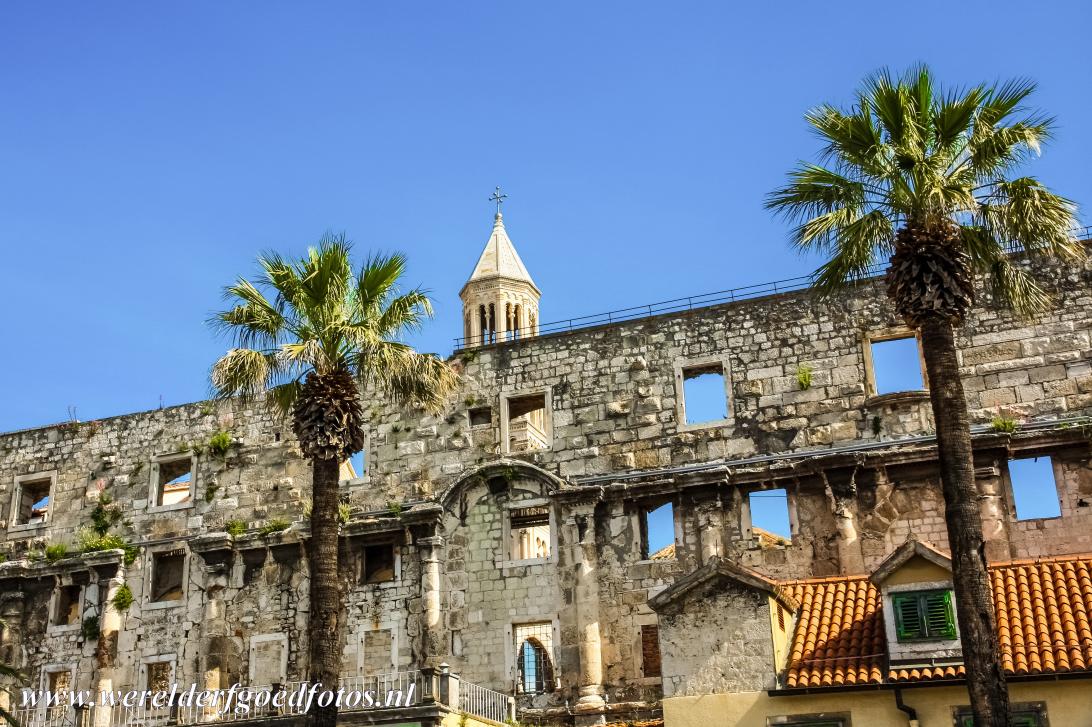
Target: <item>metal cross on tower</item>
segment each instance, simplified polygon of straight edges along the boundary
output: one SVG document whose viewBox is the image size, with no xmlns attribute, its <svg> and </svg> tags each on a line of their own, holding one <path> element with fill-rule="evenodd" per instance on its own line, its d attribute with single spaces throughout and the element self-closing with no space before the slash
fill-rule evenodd
<svg viewBox="0 0 1092 727">
<path fill-rule="evenodd" d="M 500 186 L 497 186 L 494 192 L 488 200 L 496 203 L 498 216 L 501 212 L 501 206 L 508 195 L 502 194 Z"/>
</svg>

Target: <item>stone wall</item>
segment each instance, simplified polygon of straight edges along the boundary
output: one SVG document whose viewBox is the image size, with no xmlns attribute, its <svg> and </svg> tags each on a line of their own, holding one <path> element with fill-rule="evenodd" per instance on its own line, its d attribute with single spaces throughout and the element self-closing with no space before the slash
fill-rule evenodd
<svg viewBox="0 0 1092 727">
<path fill-rule="evenodd" d="M 865 572 L 911 535 L 944 547 L 945 531 L 927 396 L 921 392 L 872 395 L 867 339 L 897 332 L 898 324 L 879 286 L 869 283 L 839 300 L 822 302 L 794 293 L 459 352 L 453 358 L 463 384 L 440 416 L 388 406 L 368 393 L 367 472 L 344 485 L 344 499 L 353 506 L 343 542 L 348 582 L 343 667 L 350 675 L 384 664 L 376 649 L 391 648 L 390 669 L 407 669 L 446 661 L 469 681 L 509 692 L 517 676 L 515 628 L 531 623 L 550 623 L 554 637 L 551 658 L 560 689 L 520 697 L 524 706 L 547 708 L 577 703 L 651 701 L 660 697 L 660 679 L 643 675 L 639 627 L 659 622 L 647 599 L 712 558 L 723 558 L 782 579 Z M 214 685 L 250 680 L 254 637 L 285 638 L 287 680 L 306 676 L 306 503 L 311 474 L 287 426 L 256 404 L 200 404 L 0 435 L 0 591 L 0 611 L 11 625 L 0 635 L 0 651 L 36 678 L 51 663 L 75 663 L 80 682 L 138 686 L 146 659 L 171 658 L 177 680 Z M 962 370 L 974 419 L 981 425 L 1000 413 L 1025 423 L 1014 436 L 978 431 L 974 439 L 991 559 L 1092 550 L 1092 480 L 1086 431 L 1067 420 L 1092 413 L 1090 266 L 1048 274 L 1059 307 L 1031 321 L 979 307 L 960 332 Z M 1051 520 L 1015 521 L 1005 471 L 1010 455 L 1045 452 L 1056 458 L 1062 516 Z M 127 565 L 119 554 L 27 561 L 49 544 L 76 544 L 105 493 L 124 518 L 111 528 L 141 550 Z M 549 449 L 508 454 L 502 444 L 505 397 L 540 392 L 548 403 Z M 504 525 L 512 506 L 543 501 L 551 512 L 552 552 L 543 562 L 513 563 Z M 707 425 L 681 424 L 683 373 L 690 366 L 725 371 L 728 420 Z M 49 630 L 39 608 L 58 585 L 86 578 L 85 600 L 99 620 L 98 638 Z M 196 452 L 192 500 L 180 506 L 157 507 L 149 498 L 158 457 Z M 766 540 L 753 529 L 748 494 L 773 487 L 785 489 L 793 533 L 787 545 Z M 156 551 L 186 548 L 184 599 L 164 607 L 149 607 L 150 560 Z M 48 521 L 37 528 L 12 523 L 14 491 L 21 477 L 55 471 Z M 641 512 L 666 501 L 674 505 L 674 555 L 653 561 L 642 557 Z M 390 542 L 398 547 L 398 576 L 391 582 L 362 585 L 355 576 L 364 544 Z M 123 614 L 105 607 L 124 582 L 135 601 Z M 221 454 L 209 447 L 215 433 L 230 432 L 233 446 Z M 490 407 L 489 423 L 471 426 L 468 409 Z M 284 532 L 259 532 L 281 518 L 292 523 Z M 232 539 L 223 532 L 231 520 L 248 531 Z M 797 374 L 805 365 L 813 372 L 807 388 Z"/>
</svg>

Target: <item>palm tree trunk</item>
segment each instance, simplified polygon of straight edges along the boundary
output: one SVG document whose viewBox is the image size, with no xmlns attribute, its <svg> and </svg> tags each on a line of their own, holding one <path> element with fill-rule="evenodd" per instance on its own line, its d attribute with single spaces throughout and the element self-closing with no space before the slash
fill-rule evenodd
<svg viewBox="0 0 1092 727">
<path fill-rule="evenodd" d="M 339 531 L 338 507 L 339 501 L 339 462 L 335 459 L 316 459 L 312 460 L 313 473 L 311 531 L 309 550 L 310 605 L 308 635 L 310 650 L 309 681 L 322 684 L 321 690 L 337 691 L 341 657 L 339 617 L 338 535 Z M 314 703 L 309 712 L 309 726 L 314 727 L 335 727 L 338 708 L 333 703 L 323 708 Z"/>
<path fill-rule="evenodd" d="M 987 570 L 970 432 L 970 424 L 964 391 L 958 369 L 954 332 L 949 322 L 932 317 L 921 325 L 922 344 L 936 429 L 942 487 L 946 505 L 945 515 L 952 558 L 956 608 L 971 705 L 977 727 L 1010 727 L 1009 702 L 1001 660 L 989 577 Z"/>
</svg>

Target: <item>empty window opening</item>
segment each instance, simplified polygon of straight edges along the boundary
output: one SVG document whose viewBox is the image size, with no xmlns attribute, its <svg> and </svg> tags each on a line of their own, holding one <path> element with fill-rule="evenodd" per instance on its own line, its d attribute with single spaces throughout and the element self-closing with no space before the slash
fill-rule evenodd
<svg viewBox="0 0 1092 727">
<path fill-rule="evenodd" d="M 1008 465 L 1010 481 L 1017 520 L 1023 520 L 1061 517 L 1061 509 L 1052 460 L 1048 455 L 1039 457 L 1010 460 Z"/>
<path fill-rule="evenodd" d="M 82 588 L 77 585 L 66 585 L 58 588 L 53 624 L 59 626 L 73 625 L 80 622 L 80 616 Z"/>
<path fill-rule="evenodd" d="M 752 535 L 761 547 L 774 547 L 788 544 L 791 540 L 791 529 L 787 493 L 783 488 L 754 491 L 749 494 L 749 501 Z"/>
<path fill-rule="evenodd" d="M 468 411 L 469 423 L 471 427 L 491 426 L 492 421 L 491 407 L 477 407 L 472 408 Z"/>
<path fill-rule="evenodd" d="M 658 677 L 662 675 L 660 650 L 658 636 L 658 625 L 642 625 L 641 631 L 642 674 L 646 677 Z"/>
<path fill-rule="evenodd" d="M 45 522 L 48 512 L 52 482 L 51 477 L 22 480 L 18 484 L 18 510 L 16 516 L 16 525 L 37 525 Z"/>
<path fill-rule="evenodd" d="M 898 641 L 940 640 L 956 638 L 956 630 L 952 596 L 952 590 L 934 590 L 892 594 L 891 598 L 896 622 L 896 634 Z"/>
<path fill-rule="evenodd" d="M 180 601 L 183 597 L 183 582 L 185 563 L 185 551 L 181 550 L 153 554 L 152 563 L 151 594 L 151 602 L 157 602 Z"/>
<path fill-rule="evenodd" d="M 155 504 L 159 506 L 189 502 L 191 495 L 192 473 L 192 458 L 188 456 L 180 458 L 158 462 L 158 477 Z"/>
<path fill-rule="evenodd" d="M 146 690 L 153 693 L 164 692 L 170 692 L 171 688 L 172 676 L 173 669 L 170 661 L 156 661 L 146 663 L 146 682 L 145 686 Z"/>
<path fill-rule="evenodd" d="M 873 382 L 876 395 L 900 392 L 925 390 L 925 386 L 922 372 L 920 351 L 917 337 L 911 336 L 874 341 L 870 342 Z"/>
<path fill-rule="evenodd" d="M 545 392 L 521 396 L 507 398 L 508 422 L 508 452 L 523 452 L 550 449 L 550 444 Z"/>
<path fill-rule="evenodd" d="M 675 558 L 675 534 L 673 508 L 671 501 L 657 505 L 643 508 L 641 512 L 641 559 L 666 560 Z"/>
<path fill-rule="evenodd" d="M 511 558 L 515 560 L 525 560 L 549 557 L 551 552 L 551 538 L 549 508 L 545 506 L 516 509 L 510 513 L 511 550 Z"/>
<path fill-rule="evenodd" d="M 723 365 L 719 363 L 682 369 L 685 424 L 698 424 L 728 419 L 726 387 Z"/>
<path fill-rule="evenodd" d="M 365 631 L 362 638 L 363 655 L 363 676 L 374 676 L 389 673 L 394 667 L 392 656 L 393 640 L 392 631 L 388 629 Z"/>
<path fill-rule="evenodd" d="M 548 622 L 517 625 L 514 630 L 516 647 L 517 673 L 518 671 L 517 690 L 523 693 L 541 693 L 554 690 L 554 671 L 552 661 L 552 625 Z"/>
<path fill-rule="evenodd" d="M 396 575 L 395 562 L 395 546 L 389 542 L 384 544 L 377 544 L 365 545 L 363 549 L 363 566 L 362 579 L 363 583 L 368 584 L 387 582 L 395 580 Z"/>
<path fill-rule="evenodd" d="M 362 450 L 351 455 L 347 461 L 348 475 L 347 479 L 354 479 L 364 476 L 365 472 L 365 452 Z"/>
</svg>

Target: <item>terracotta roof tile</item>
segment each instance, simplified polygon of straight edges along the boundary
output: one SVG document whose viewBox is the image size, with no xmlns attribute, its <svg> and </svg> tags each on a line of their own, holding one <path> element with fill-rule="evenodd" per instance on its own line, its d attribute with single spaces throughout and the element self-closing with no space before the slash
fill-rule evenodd
<svg viewBox="0 0 1092 727">
<path fill-rule="evenodd" d="M 878 589 L 863 575 L 798 581 L 783 584 L 787 593 L 801 605 L 785 677 L 786 688 L 844 686 L 930 680 L 949 680 L 965 677 L 963 665 L 908 667 L 886 671 L 886 641 L 884 633 L 882 600 Z M 1028 675 L 1092 670 L 1092 556 L 1071 556 L 1034 561 L 1026 560 L 993 565 L 989 567 L 1003 666 L 1009 675 Z"/>
</svg>

